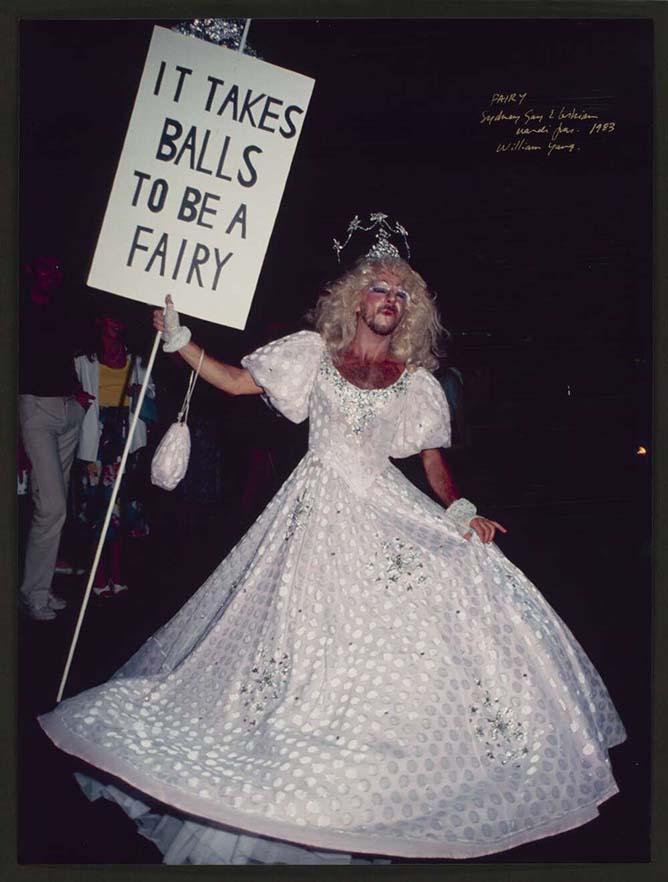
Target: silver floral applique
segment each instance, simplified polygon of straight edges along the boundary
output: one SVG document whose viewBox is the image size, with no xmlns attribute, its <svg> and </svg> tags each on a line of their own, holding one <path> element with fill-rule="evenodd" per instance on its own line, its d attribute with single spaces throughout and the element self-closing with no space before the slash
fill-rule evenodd
<svg viewBox="0 0 668 882">
<path fill-rule="evenodd" d="M 398 537 L 382 542 L 381 549 L 366 567 L 376 582 L 384 582 L 387 590 L 393 583 L 406 591 L 410 591 L 426 581 L 427 577 L 424 572 L 424 565 L 420 558 L 420 552 L 418 548 L 405 542 Z"/>
<path fill-rule="evenodd" d="M 527 734 L 522 721 L 517 720 L 511 708 L 502 704 L 500 698 L 494 698 L 488 689 L 483 687 L 481 682 L 478 678 L 475 682 L 480 692 L 480 701 L 469 706 L 469 720 L 477 737 L 482 744 L 487 758 L 503 765 L 519 760 L 528 754 Z"/>
<path fill-rule="evenodd" d="M 290 661 L 287 653 L 278 653 L 271 655 L 263 650 L 258 661 L 250 671 L 251 677 L 240 689 L 243 705 L 246 709 L 246 714 L 242 720 L 250 726 L 255 726 L 259 715 L 263 713 L 270 702 L 280 698 L 282 688 L 289 678 L 290 666 Z"/>
<path fill-rule="evenodd" d="M 325 351 L 321 364 L 321 372 L 328 380 L 333 389 L 345 420 L 354 434 L 358 434 L 364 431 L 380 410 L 385 406 L 388 401 L 404 392 L 409 382 L 410 375 L 406 370 L 396 382 L 387 387 L 378 389 L 363 389 L 359 388 L 344 378 L 333 364 L 329 355 Z"/>
<path fill-rule="evenodd" d="M 285 541 L 289 541 L 298 529 L 302 527 L 305 521 L 307 515 L 311 508 L 311 505 L 307 498 L 307 491 L 305 490 L 298 498 L 292 511 L 289 516 L 285 535 L 284 537 Z"/>
</svg>

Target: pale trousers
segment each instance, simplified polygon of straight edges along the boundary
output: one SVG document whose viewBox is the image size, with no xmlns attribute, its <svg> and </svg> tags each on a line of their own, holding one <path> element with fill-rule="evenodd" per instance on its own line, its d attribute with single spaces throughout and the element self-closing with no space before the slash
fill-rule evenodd
<svg viewBox="0 0 668 882">
<path fill-rule="evenodd" d="M 34 508 L 27 540 L 23 580 L 20 590 L 22 597 L 30 606 L 38 608 L 46 605 L 54 574 L 60 540 L 67 513 L 67 492 L 70 473 L 78 442 L 85 410 L 73 397 L 45 397 L 23 394 L 19 398 L 19 419 L 24 447 L 31 463 L 30 481 Z"/>
</svg>

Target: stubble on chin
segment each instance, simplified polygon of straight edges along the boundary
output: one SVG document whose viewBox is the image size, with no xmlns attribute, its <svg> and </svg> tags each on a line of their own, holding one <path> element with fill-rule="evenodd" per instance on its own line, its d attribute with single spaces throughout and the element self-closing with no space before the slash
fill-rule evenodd
<svg viewBox="0 0 668 882">
<path fill-rule="evenodd" d="M 399 318 L 395 313 L 392 317 L 392 321 L 384 321 L 384 317 L 377 313 L 369 316 L 362 313 L 361 318 L 370 330 L 381 336 L 387 336 L 393 333 L 399 325 Z"/>
</svg>

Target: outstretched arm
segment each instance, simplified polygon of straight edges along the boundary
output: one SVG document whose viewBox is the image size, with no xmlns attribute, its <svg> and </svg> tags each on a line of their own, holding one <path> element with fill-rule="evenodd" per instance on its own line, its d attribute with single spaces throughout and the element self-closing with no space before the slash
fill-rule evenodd
<svg viewBox="0 0 668 882">
<path fill-rule="evenodd" d="M 428 483 L 436 495 L 447 508 L 460 498 L 450 471 L 440 448 L 422 450 L 420 454 Z M 494 538 L 497 529 L 504 533 L 508 531 L 499 523 L 476 515 L 471 518 L 469 524 L 471 528 L 483 542 L 491 542 Z M 464 534 L 464 538 L 470 539 L 472 535 L 470 531 Z"/>
<path fill-rule="evenodd" d="M 263 392 L 262 388 L 255 383 L 249 371 L 244 368 L 229 365 L 205 354 L 200 369 L 200 376 L 212 385 L 231 395 L 238 395 L 259 394 Z M 168 315 L 164 314 L 162 310 L 155 310 L 153 314 L 153 324 L 155 329 L 163 333 L 163 339 L 178 339 L 179 332 L 183 330 L 179 323 L 178 316 L 174 309 L 172 298 L 168 295 L 166 299 Z M 188 333 L 185 344 L 175 350 L 191 368 L 196 369 L 199 363 L 202 350 L 198 345 L 190 340 Z"/>
<path fill-rule="evenodd" d="M 215 387 L 231 395 L 245 395 L 262 393 L 263 389 L 254 382 L 249 371 L 244 368 L 226 364 L 205 354 L 200 369 L 200 376 Z M 201 347 L 190 341 L 177 352 L 189 366 L 196 369 L 200 359 Z"/>
</svg>

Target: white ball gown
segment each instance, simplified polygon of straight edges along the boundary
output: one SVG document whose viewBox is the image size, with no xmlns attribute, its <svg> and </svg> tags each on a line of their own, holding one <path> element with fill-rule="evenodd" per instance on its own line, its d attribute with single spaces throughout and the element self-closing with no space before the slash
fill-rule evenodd
<svg viewBox="0 0 668 882">
<path fill-rule="evenodd" d="M 39 721 L 57 746 L 116 776 L 116 786 L 81 781 L 90 796 L 104 795 L 119 802 L 161 849 L 168 863 L 335 863 L 384 857 L 469 858 L 496 852 L 581 825 L 598 814 L 597 806 L 617 792 L 607 750 L 625 739 L 625 731 L 601 679 L 580 645 L 539 592 L 495 545 L 462 538 L 444 510 L 407 481 L 389 459 L 449 444 L 449 413 L 441 386 L 425 368 L 405 373 L 388 389 L 360 390 L 340 376 L 318 334 L 304 330 L 263 347 L 242 361 L 277 409 L 296 423 L 310 417 L 309 451 L 256 522 L 190 600 L 107 682 L 66 700 Z"/>
</svg>

